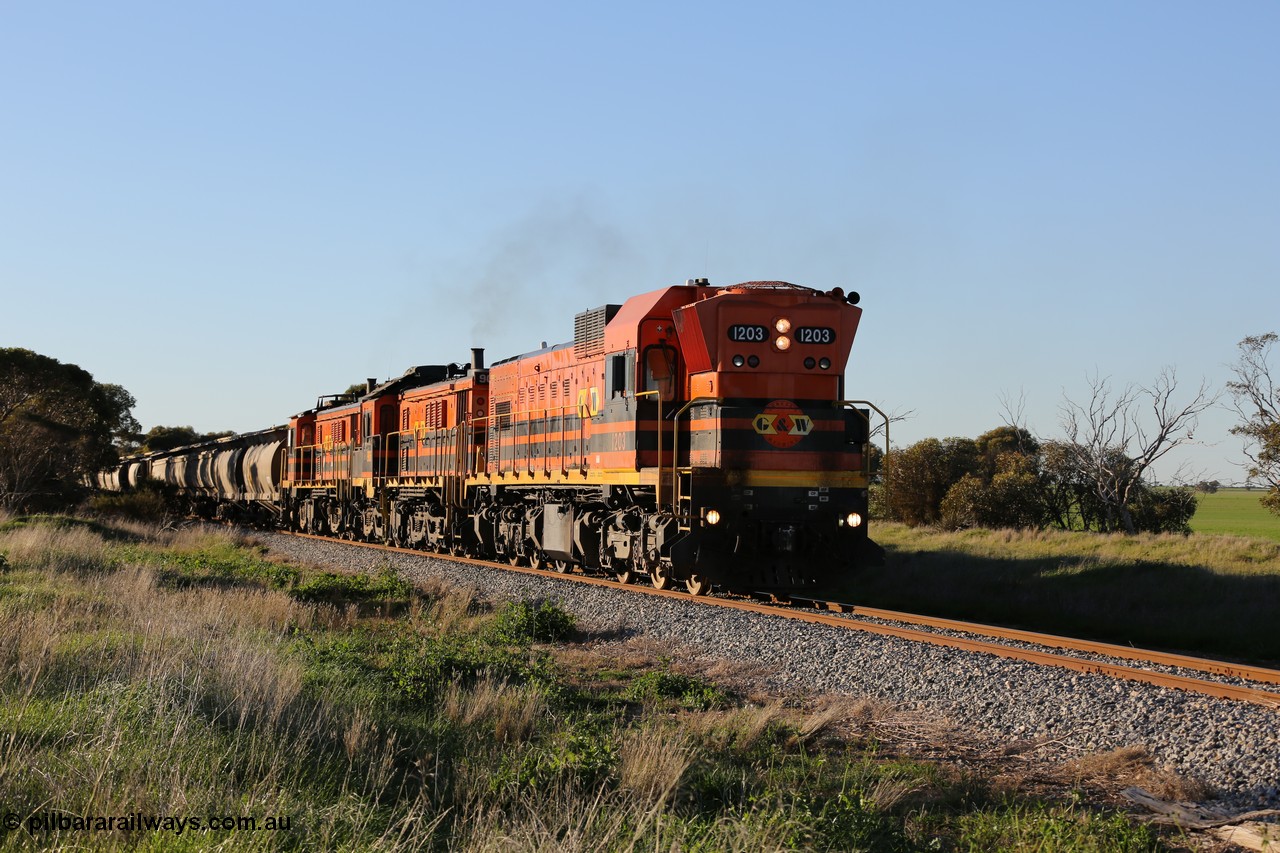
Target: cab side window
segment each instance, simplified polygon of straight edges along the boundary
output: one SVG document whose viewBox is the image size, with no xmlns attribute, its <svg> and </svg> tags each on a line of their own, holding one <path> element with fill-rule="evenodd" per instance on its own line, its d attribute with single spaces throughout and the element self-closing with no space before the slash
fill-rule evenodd
<svg viewBox="0 0 1280 853">
<path fill-rule="evenodd" d="M 645 391 L 658 391 L 658 396 L 665 402 L 673 400 L 675 395 L 676 375 L 676 352 L 671 346 L 656 345 L 644 349 Z"/>
</svg>

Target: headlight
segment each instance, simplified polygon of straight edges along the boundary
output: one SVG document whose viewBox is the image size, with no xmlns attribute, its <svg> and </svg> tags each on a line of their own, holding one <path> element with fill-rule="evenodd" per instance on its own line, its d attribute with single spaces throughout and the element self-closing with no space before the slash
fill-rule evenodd
<svg viewBox="0 0 1280 853">
<path fill-rule="evenodd" d="M 849 512 L 847 516 L 840 520 L 841 524 L 852 528 L 856 528 L 862 525 L 863 519 L 859 513 L 855 512 Z"/>
<path fill-rule="evenodd" d="M 745 361 L 744 357 L 739 354 L 733 356 L 732 362 L 735 367 L 741 367 L 744 365 Z"/>
<path fill-rule="evenodd" d="M 706 511 L 704 518 L 707 524 L 713 526 L 719 523 L 721 516 L 717 509 L 710 509 Z"/>
<path fill-rule="evenodd" d="M 791 345 L 791 339 L 785 335 L 780 335 L 775 341 L 775 345 L 779 351 L 787 351 Z"/>
<path fill-rule="evenodd" d="M 787 334 L 792 328 L 790 320 L 786 318 L 779 318 L 775 324 L 776 331 L 780 334 Z"/>
</svg>

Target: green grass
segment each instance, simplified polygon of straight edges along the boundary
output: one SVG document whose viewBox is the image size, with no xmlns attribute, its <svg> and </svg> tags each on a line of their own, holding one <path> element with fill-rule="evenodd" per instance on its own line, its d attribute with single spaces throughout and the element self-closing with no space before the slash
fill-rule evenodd
<svg viewBox="0 0 1280 853">
<path fill-rule="evenodd" d="M 861 568 L 831 592 L 839 598 L 860 604 L 1114 642 L 1274 664 L 1280 660 L 1280 633 L 1276 629 L 1276 602 L 1280 600 L 1280 541 L 1232 535 L 1122 534 L 971 529 L 951 532 L 880 521 L 873 535 L 886 551 L 885 566 Z"/>
<path fill-rule="evenodd" d="M 52 811 L 70 815 L 246 816 L 288 818 L 288 831 L 218 833 L 29 831 L 0 827 L 0 851 L 69 848 L 116 850 L 779 850 L 902 851 L 963 849 L 1166 850 L 1162 837 L 1114 812 L 1084 807 L 1069 793 L 1055 799 L 1024 795 L 955 767 L 888 753 L 874 728 L 880 710 L 845 699 L 806 711 L 781 702 L 754 705 L 702 674 L 683 670 L 669 656 L 604 654 L 556 602 L 526 601 L 488 608 L 463 591 L 415 589 L 389 573 L 349 575 L 271 561 L 252 542 L 218 531 L 117 530 L 53 520 L 11 524 L 0 533 L 0 805 L 21 819 Z"/>
<path fill-rule="evenodd" d="M 1197 533 L 1260 537 L 1280 542 L 1280 518 L 1262 506 L 1259 501 L 1266 491 L 1260 489 L 1224 488 L 1212 494 L 1197 493 L 1197 510 L 1191 522 L 1192 530 Z"/>
<path fill-rule="evenodd" d="M 998 809 L 967 814 L 957 821 L 958 848 L 979 851 L 1016 850 L 1057 851 L 1061 850 L 1094 851 L 1113 853 L 1144 853 L 1166 849 L 1158 837 L 1148 826 L 1134 826 L 1120 815 L 1102 815 L 1070 807 L 1016 806 L 1011 809 Z"/>
</svg>

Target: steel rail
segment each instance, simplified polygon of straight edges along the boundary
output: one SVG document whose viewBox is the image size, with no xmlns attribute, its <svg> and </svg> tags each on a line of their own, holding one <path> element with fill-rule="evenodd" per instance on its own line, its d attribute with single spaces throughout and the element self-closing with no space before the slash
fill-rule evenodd
<svg viewBox="0 0 1280 853">
<path fill-rule="evenodd" d="M 814 608 L 853 615 L 858 617 L 885 620 L 1044 646 L 1199 671 L 1220 676 L 1267 683 L 1280 684 L 1280 670 L 1096 641 L 1083 640 L 1056 635 L 862 606 L 852 604 L 791 596 L 791 602 L 805 602 Z"/>
<path fill-rule="evenodd" d="M 297 537 L 481 566 L 546 578 L 552 578 L 758 614 L 892 637 L 941 647 L 981 653 L 1089 674 L 1095 674 L 1280 709 L 1280 693 L 1259 689 L 1083 659 L 974 639 L 950 636 L 912 628 L 858 620 L 817 609 L 802 609 L 746 600 L 700 596 L 674 590 L 661 590 L 582 574 L 568 573 L 420 550 L 284 531 L 275 531 Z M 1000 637 L 999 629 L 968 623 L 951 623 L 969 625 L 971 632 Z M 894 614 L 921 624 L 950 621 L 905 614 Z M 894 611 L 876 611 L 854 605 L 854 615 L 890 614 Z M 830 609 L 851 607 L 846 604 L 801 599 Z M 1129 659 L 1148 661 L 1140 650 L 1116 647 L 1127 651 Z M 1075 641 L 1050 635 L 1039 635 L 1071 643 Z M 1033 632 L 1016 632 L 1034 637 Z"/>
</svg>

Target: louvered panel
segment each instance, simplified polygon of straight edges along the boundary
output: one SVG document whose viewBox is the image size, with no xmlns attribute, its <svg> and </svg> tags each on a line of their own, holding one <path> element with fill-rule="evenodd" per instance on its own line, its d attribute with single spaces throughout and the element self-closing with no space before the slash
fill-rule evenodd
<svg viewBox="0 0 1280 853">
<path fill-rule="evenodd" d="M 601 353 L 604 348 L 605 325 L 616 315 L 621 306 L 611 304 L 577 314 L 575 318 L 575 329 L 574 348 L 575 356 L 580 358 Z"/>
</svg>

